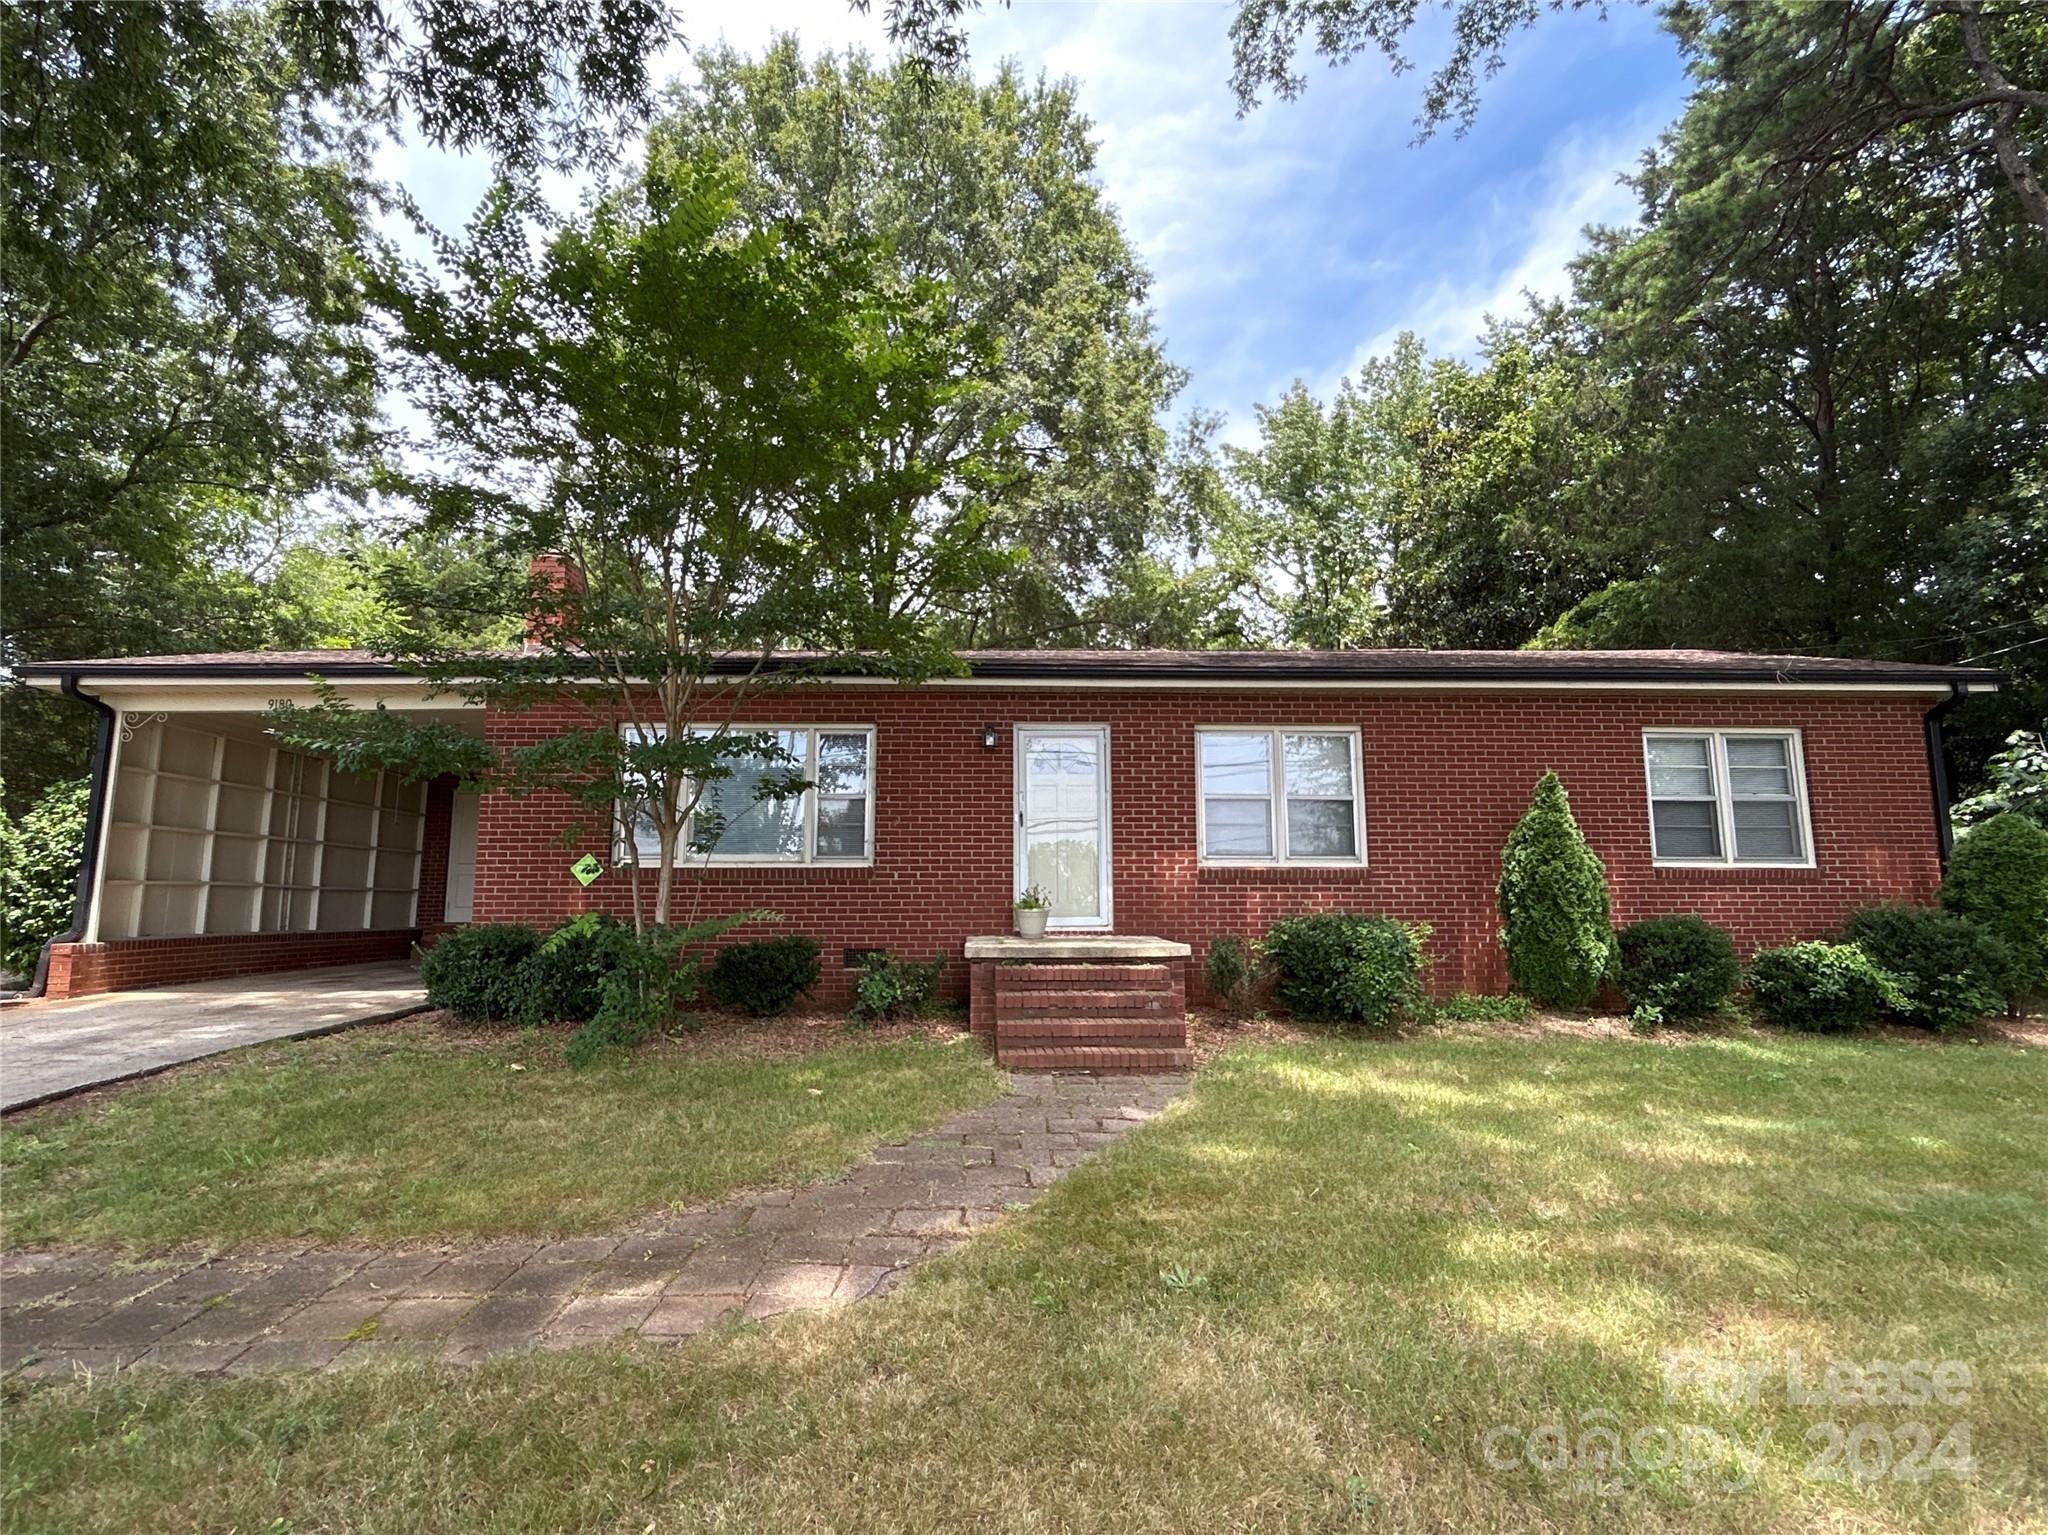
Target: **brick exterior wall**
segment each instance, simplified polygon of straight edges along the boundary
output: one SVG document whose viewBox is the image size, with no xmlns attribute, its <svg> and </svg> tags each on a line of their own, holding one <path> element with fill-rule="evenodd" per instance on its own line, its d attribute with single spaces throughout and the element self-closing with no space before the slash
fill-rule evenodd
<svg viewBox="0 0 2048 1535">
<path fill-rule="evenodd" d="M 416 934 L 415 928 L 379 931 L 199 936 L 53 945 L 44 996 L 53 999 L 140 988 L 171 986 L 249 974 L 407 958 Z"/>
<path fill-rule="evenodd" d="M 874 865 L 864 868 L 715 868 L 678 877 L 677 921 L 762 906 L 785 916 L 777 930 L 812 934 L 826 949 L 820 1002 L 838 1007 L 849 998 L 843 949 L 885 947 L 917 958 L 948 951 L 952 991 L 965 994 L 964 939 L 1009 931 L 1014 827 L 1012 722 L 1108 726 L 1115 931 L 1191 942 L 1189 980 L 1198 997 L 1206 944 L 1217 935 L 1255 936 L 1279 915 L 1329 909 L 1384 913 L 1432 924 L 1432 989 L 1494 991 L 1506 986 L 1493 899 L 1501 846 L 1546 767 L 1560 772 L 1589 841 L 1607 863 L 1617 921 L 1693 911 L 1728 929 L 1744 950 L 1821 934 L 1862 903 L 1932 899 L 1940 874 L 1921 719 L 1931 700 L 1908 695 L 1389 692 L 821 687 L 768 695 L 745 712 L 747 722 L 876 726 Z M 1357 725 L 1363 734 L 1365 869 L 1202 868 L 1197 864 L 1195 734 L 1198 725 Z M 1792 727 L 1801 729 L 1817 867 L 1811 870 L 1663 869 L 1652 867 L 1641 742 L 1644 727 Z M 574 813 L 563 796 L 484 797 L 479 814 L 475 920 L 549 923 L 591 908 L 629 914 L 628 874 L 611 869 L 586 891 L 567 872 L 583 850 L 606 854 L 601 830 L 566 846 L 557 838 Z M 533 742 L 584 720 L 565 705 L 487 720 L 494 742 Z M 999 725 L 996 749 L 979 744 L 986 723 Z"/>
<path fill-rule="evenodd" d="M 417 925 L 423 930 L 438 931 L 444 927 L 449 866 L 449 844 L 456 779 L 442 776 L 427 783 L 424 811 L 420 884 L 416 914 Z"/>
</svg>

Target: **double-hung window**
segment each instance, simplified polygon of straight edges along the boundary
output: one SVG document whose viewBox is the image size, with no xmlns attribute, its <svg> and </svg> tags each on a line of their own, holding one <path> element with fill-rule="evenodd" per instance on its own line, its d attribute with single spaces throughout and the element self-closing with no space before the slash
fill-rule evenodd
<svg viewBox="0 0 2048 1535">
<path fill-rule="evenodd" d="M 1791 731 L 1701 731 L 1657 730 L 1645 732 L 1645 757 L 1654 859 L 1659 863 L 1808 865 L 1812 857 L 1799 736 Z"/>
<path fill-rule="evenodd" d="M 681 855 L 713 862 L 857 865 L 872 861 L 874 729 L 866 726 L 776 727 L 734 726 L 726 733 L 734 738 L 765 737 L 780 750 L 774 757 L 738 752 L 729 757 L 730 775 L 709 783 L 683 826 L 679 843 Z M 659 862 L 658 829 L 643 810 L 632 816 L 634 850 L 643 865 Z M 794 796 L 763 796 L 763 785 L 793 776 L 808 781 L 809 787 Z M 688 785 L 680 802 L 688 804 Z"/>
<path fill-rule="evenodd" d="M 1360 790 L 1360 742 L 1357 730 L 1216 728 L 1197 731 L 1199 848 L 1201 862 L 1225 864 L 1363 864 L 1364 832 Z"/>
</svg>

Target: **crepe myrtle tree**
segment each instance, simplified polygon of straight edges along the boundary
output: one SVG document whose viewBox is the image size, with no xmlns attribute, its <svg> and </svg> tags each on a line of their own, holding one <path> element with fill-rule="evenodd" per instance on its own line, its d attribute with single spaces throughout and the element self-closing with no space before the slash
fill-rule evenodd
<svg viewBox="0 0 2048 1535">
<path fill-rule="evenodd" d="M 443 246 L 437 273 L 392 267 L 381 274 L 413 400 L 433 429 L 400 486 L 430 530 L 488 536 L 533 558 L 529 577 L 490 593 L 408 592 L 403 570 L 388 574 L 392 607 L 430 615 L 434 602 L 498 603 L 525 615 L 528 639 L 516 653 L 439 648 L 429 621 L 393 654 L 441 689 L 504 712 L 565 705 L 571 723 L 529 743 L 478 740 L 437 722 L 351 707 L 329 688 L 310 706 L 274 709 L 270 728 L 290 745 L 332 756 L 344 769 L 380 768 L 518 794 L 558 791 L 583 812 L 564 837 L 585 840 L 602 827 L 631 869 L 635 926 L 670 924 L 677 870 L 721 829 L 707 793 L 745 768 L 758 798 L 787 798 L 809 782 L 775 738 L 739 727 L 760 695 L 850 668 L 902 681 L 958 668 L 929 618 L 1011 556 L 983 534 L 987 498 L 1010 474 L 1000 422 L 929 457 L 896 446 L 934 438 L 904 424 L 950 411 L 994 369 L 994 346 L 948 320 L 938 284 L 903 281 L 859 238 L 823 239 L 802 222 L 743 213 L 730 174 L 706 159 L 666 155 L 658 144 L 634 177 L 558 228 L 511 186 L 495 193 L 461 243 Z M 633 848 L 638 830 L 658 847 L 650 900 Z M 701 806 L 692 849 L 683 835 Z"/>
</svg>

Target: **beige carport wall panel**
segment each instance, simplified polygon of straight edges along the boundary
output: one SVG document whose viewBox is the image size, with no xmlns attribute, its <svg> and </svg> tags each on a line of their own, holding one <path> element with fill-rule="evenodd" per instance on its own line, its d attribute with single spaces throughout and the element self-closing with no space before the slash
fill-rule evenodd
<svg viewBox="0 0 2048 1535">
<path fill-rule="evenodd" d="M 424 825 L 424 787 L 387 775 L 343 775 L 324 761 L 277 747 L 255 731 L 227 730 L 162 713 L 123 715 L 116 748 L 97 925 L 99 940 L 197 935 L 405 928 L 415 924 Z"/>
</svg>

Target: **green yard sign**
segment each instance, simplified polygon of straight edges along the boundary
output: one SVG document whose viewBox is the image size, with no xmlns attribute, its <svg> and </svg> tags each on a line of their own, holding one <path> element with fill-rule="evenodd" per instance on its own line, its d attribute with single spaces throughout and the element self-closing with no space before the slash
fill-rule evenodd
<svg viewBox="0 0 2048 1535">
<path fill-rule="evenodd" d="M 603 863 L 593 854 L 587 853 L 570 867 L 570 871 L 580 884 L 586 887 L 594 881 L 603 871 Z"/>
</svg>

